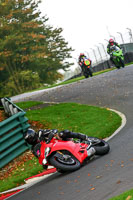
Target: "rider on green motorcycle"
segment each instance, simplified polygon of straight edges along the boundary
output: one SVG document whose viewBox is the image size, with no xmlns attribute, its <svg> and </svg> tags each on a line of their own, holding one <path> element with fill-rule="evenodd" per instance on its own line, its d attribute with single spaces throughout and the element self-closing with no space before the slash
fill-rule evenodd
<svg viewBox="0 0 133 200">
<path fill-rule="evenodd" d="M 110 58 L 111 62 L 115 65 L 113 58 L 111 54 L 111 46 L 115 45 L 116 46 L 120 48 L 121 49 L 120 45 L 112 39 L 111 40 L 110 38 L 109 43 L 107 46 L 107 52 L 110 56 Z"/>
</svg>

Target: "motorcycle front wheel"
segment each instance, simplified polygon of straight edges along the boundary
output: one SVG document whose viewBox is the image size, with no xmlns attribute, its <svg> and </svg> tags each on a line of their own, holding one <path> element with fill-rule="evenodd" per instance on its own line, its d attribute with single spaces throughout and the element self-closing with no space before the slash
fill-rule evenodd
<svg viewBox="0 0 133 200">
<path fill-rule="evenodd" d="M 69 172 L 77 170 L 81 167 L 81 165 L 79 161 L 80 160 L 78 160 L 71 154 L 67 151 L 60 151 L 60 154 L 55 152 L 56 153 L 52 155 L 49 160 L 49 163 L 56 168 L 57 168 L 58 171 L 62 173 L 67 171 Z"/>
<path fill-rule="evenodd" d="M 109 144 L 105 141 L 101 139 L 94 137 L 88 137 L 88 139 L 92 144 L 92 145 L 94 148 L 96 152 L 95 151 L 95 155 L 104 155 L 108 153 L 110 149 L 110 148 Z"/>
<path fill-rule="evenodd" d="M 124 68 L 125 67 L 124 60 L 120 59 L 121 66 Z"/>
<path fill-rule="evenodd" d="M 90 68 L 87 69 L 89 75 L 92 77 L 93 76 L 92 72 Z"/>
</svg>

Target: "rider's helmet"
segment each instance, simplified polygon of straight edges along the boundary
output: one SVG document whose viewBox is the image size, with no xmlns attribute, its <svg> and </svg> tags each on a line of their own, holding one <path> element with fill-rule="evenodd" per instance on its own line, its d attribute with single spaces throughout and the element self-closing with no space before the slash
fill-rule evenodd
<svg viewBox="0 0 133 200">
<path fill-rule="evenodd" d="M 80 53 L 80 57 L 86 56 L 84 54 L 84 53 Z"/>
<path fill-rule="evenodd" d="M 114 40 L 112 39 L 110 39 L 109 42 L 112 47 L 114 44 Z"/>
<path fill-rule="evenodd" d="M 32 129 L 30 127 L 24 135 L 24 138 L 27 143 L 33 145 L 37 143 L 37 135 L 35 131 Z"/>
</svg>

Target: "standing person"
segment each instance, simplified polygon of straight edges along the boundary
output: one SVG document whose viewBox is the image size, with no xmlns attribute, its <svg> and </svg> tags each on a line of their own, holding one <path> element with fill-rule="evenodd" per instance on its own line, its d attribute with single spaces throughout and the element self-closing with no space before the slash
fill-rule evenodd
<svg viewBox="0 0 133 200">
<path fill-rule="evenodd" d="M 113 62 L 113 58 L 111 54 L 111 46 L 115 45 L 116 46 L 120 48 L 121 49 L 120 45 L 112 39 L 111 40 L 110 38 L 109 43 L 107 46 L 107 52 L 110 56 L 110 59 L 113 65 L 114 64 L 115 66 L 114 60 Z"/>
</svg>

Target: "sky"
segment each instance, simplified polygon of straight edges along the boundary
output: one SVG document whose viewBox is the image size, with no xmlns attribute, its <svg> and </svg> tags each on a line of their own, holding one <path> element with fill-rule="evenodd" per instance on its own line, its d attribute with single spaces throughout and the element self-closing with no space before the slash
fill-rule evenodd
<svg viewBox="0 0 133 200">
<path fill-rule="evenodd" d="M 92 47 L 94 49 L 102 43 L 106 46 L 108 41 L 112 36 L 121 38 L 119 33 L 126 34 L 125 38 L 129 34 L 129 30 L 127 28 L 131 29 L 133 34 L 133 0 L 42 0 L 42 2 L 40 5 L 40 10 L 42 15 L 46 15 L 49 19 L 48 23 L 55 28 L 62 28 L 63 30 L 62 35 L 67 43 L 68 41 L 68 47 L 71 47 L 76 50 L 71 54 L 75 60 L 78 58 L 79 54 L 83 52 L 86 53 L 92 51 Z"/>
</svg>

